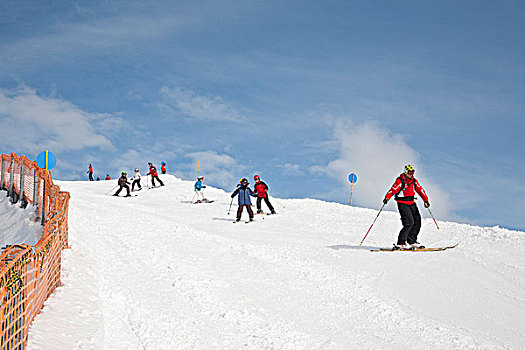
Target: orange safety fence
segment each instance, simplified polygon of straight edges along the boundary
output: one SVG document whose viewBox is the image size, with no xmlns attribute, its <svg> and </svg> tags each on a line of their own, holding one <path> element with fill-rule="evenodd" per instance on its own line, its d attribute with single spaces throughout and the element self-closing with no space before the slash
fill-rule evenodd
<svg viewBox="0 0 525 350">
<path fill-rule="evenodd" d="M 0 171 L 0 190 L 7 190 L 12 203 L 20 203 L 23 208 L 32 204 L 37 214 L 37 220 L 41 220 L 43 225 L 42 237 L 33 247 L 23 243 L 9 246 L 3 250 L 0 256 L 0 311 L 2 319 L 0 334 L 0 350 L 24 349 L 28 335 L 28 330 L 33 320 L 42 308 L 45 301 L 60 284 L 61 268 L 61 251 L 68 246 L 68 205 L 70 196 L 68 192 L 61 192 L 59 187 L 53 184 L 50 172 L 44 169 L 39 168 L 35 162 L 28 159 L 24 156 L 19 157 L 15 154 L 7 155 L 0 155 L 1 162 Z"/>
</svg>

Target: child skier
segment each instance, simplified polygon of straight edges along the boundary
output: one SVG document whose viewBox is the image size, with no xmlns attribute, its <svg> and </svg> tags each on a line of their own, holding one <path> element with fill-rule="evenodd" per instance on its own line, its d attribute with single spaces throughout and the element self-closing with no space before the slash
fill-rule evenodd
<svg viewBox="0 0 525 350">
<path fill-rule="evenodd" d="M 166 164 L 167 163 L 163 162 L 161 164 L 161 172 L 162 174 L 166 174 Z"/>
<path fill-rule="evenodd" d="M 146 174 L 151 176 L 152 186 L 155 187 L 155 178 L 160 184 L 160 186 L 164 186 L 163 182 L 162 182 L 158 176 L 157 170 L 156 169 L 151 162 L 148 163 L 149 167 L 149 172 L 150 173 Z"/>
<path fill-rule="evenodd" d="M 117 197 L 123 188 L 126 188 L 127 193 L 126 196 L 127 197 L 131 196 L 130 191 L 129 184 L 127 180 L 127 172 L 125 171 L 123 171 L 121 176 L 118 181 L 119 188 L 115 194 L 112 195 Z"/>
<path fill-rule="evenodd" d="M 414 200 L 414 196 L 417 192 L 423 200 L 426 208 L 430 207 L 429 200 L 424 190 L 414 176 L 415 171 L 412 165 L 406 165 L 404 169 L 404 173 L 397 178 L 392 186 L 383 199 L 383 203 L 387 204 L 390 198 L 394 197 L 397 203 L 398 209 L 400 214 L 403 227 L 399 233 L 397 243 L 393 249 L 405 249 L 407 243 L 413 248 L 425 248 L 416 240 L 421 226 L 421 217 L 417 206 Z"/>
<path fill-rule="evenodd" d="M 141 182 L 140 184 L 141 179 L 141 175 L 139 171 L 140 170 L 136 168 L 134 174 L 132 178 L 133 182 L 132 183 L 131 191 L 134 191 L 135 184 L 136 185 L 138 186 L 138 190 L 141 190 Z"/>
<path fill-rule="evenodd" d="M 111 178 L 109 174 L 106 174 L 105 180 L 111 180 Z"/>
<path fill-rule="evenodd" d="M 204 196 L 203 191 L 203 190 L 207 186 L 203 185 L 203 176 L 199 176 L 194 186 L 197 199 L 195 203 L 198 203 L 207 202 L 207 201 Z"/>
<path fill-rule="evenodd" d="M 271 204 L 269 200 L 268 190 L 268 186 L 262 181 L 260 179 L 259 175 L 255 175 L 254 178 L 255 183 L 254 188 L 254 190 L 257 194 L 256 207 L 257 205 L 257 214 L 261 214 L 263 213 L 261 204 L 263 199 L 270 210 L 272 214 L 276 214 L 274 208 Z"/>
<path fill-rule="evenodd" d="M 250 196 L 257 196 L 248 186 L 249 184 L 247 178 L 242 178 L 240 181 L 240 186 L 238 186 L 236 190 L 232 193 L 231 198 L 233 198 L 238 194 L 238 209 L 237 213 L 236 222 L 240 221 L 243 210 L 245 206 L 249 215 L 249 222 L 253 221 L 253 216 L 254 216 L 253 212 L 251 208 L 251 201 Z"/>
</svg>

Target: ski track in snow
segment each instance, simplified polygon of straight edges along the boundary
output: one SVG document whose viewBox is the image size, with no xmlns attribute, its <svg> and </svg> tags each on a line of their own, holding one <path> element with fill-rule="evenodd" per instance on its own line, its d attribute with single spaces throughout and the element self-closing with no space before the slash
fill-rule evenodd
<svg viewBox="0 0 525 350">
<path fill-rule="evenodd" d="M 401 226 L 398 213 L 382 213 L 362 248 L 358 245 L 377 211 L 308 199 L 273 200 L 278 216 L 256 216 L 256 223 L 232 225 L 237 206 L 227 215 L 230 200 L 229 193 L 208 187 L 205 194 L 217 202 L 208 204 L 189 204 L 194 183 L 169 176 L 161 176 L 167 186 L 153 191 L 140 191 L 137 198 L 122 199 L 104 195 L 117 182 L 58 182 L 62 189 L 70 191 L 69 230 L 71 249 L 63 252 L 63 285 L 50 298 L 30 329 L 27 349 L 403 349 L 516 349 L 525 347 L 525 338 L 522 331 L 525 320 L 525 264 L 523 258 L 525 238 L 523 232 L 442 222 L 439 232 L 430 219 L 424 220 L 419 240 L 430 247 L 459 243 L 457 248 L 443 252 L 416 253 L 412 252 L 379 253 L 368 250 L 381 246 L 391 246 Z"/>
</svg>

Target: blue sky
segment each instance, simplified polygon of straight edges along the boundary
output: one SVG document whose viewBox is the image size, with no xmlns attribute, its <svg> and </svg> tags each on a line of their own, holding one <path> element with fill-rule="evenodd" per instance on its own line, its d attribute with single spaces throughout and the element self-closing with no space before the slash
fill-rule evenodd
<svg viewBox="0 0 525 350">
<path fill-rule="evenodd" d="M 407 162 L 416 165 L 416 174 L 430 196 L 433 212 L 440 219 L 525 229 L 525 167 L 523 163 L 525 120 L 525 4 L 519 1 L 391 1 L 176 1 L 0 1 L 0 123 L 10 131 L 0 138 L 0 152 L 25 154 L 32 158 L 47 148 L 59 158 L 53 177 L 61 179 L 85 179 L 88 162 L 100 177 L 137 167 L 144 171 L 146 163 L 166 161 L 171 173 L 193 180 L 199 160 L 206 183 L 231 190 L 240 177 L 252 177 L 256 172 L 270 185 L 271 193 L 279 197 L 307 197 L 347 203 L 349 195 L 348 173 L 355 172 L 360 176 L 353 195 L 353 204 L 378 209 L 386 191 Z"/>
</svg>

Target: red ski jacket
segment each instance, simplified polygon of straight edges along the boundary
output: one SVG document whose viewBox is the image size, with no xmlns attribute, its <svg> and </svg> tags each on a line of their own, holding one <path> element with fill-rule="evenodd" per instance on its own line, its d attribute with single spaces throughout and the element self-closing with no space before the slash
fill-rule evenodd
<svg viewBox="0 0 525 350">
<path fill-rule="evenodd" d="M 254 187 L 254 191 L 257 193 L 258 197 L 263 198 L 265 198 L 269 195 L 267 194 L 268 186 L 262 181 L 257 181 Z"/>
<path fill-rule="evenodd" d="M 428 198 L 424 190 L 415 177 L 409 178 L 404 175 L 406 174 L 401 174 L 396 180 L 390 189 L 384 197 L 388 200 L 395 196 L 395 200 L 399 203 L 407 204 L 410 205 L 414 203 L 414 197 L 416 192 L 420 195 L 424 202 L 428 202 Z"/>
<path fill-rule="evenodd" d="M 161 171 L 164 172 L 166 172 L 166 166 L 164 165 L 161 166 Z"/>
<path fill-rule="evenodd" d="M 155 167 L 153 166 L 154 165 L 150 166 L 149 176 L 150 175 L 153 177 L 157 177 L 158 175 L 158 174 Z"/>
</svg>

